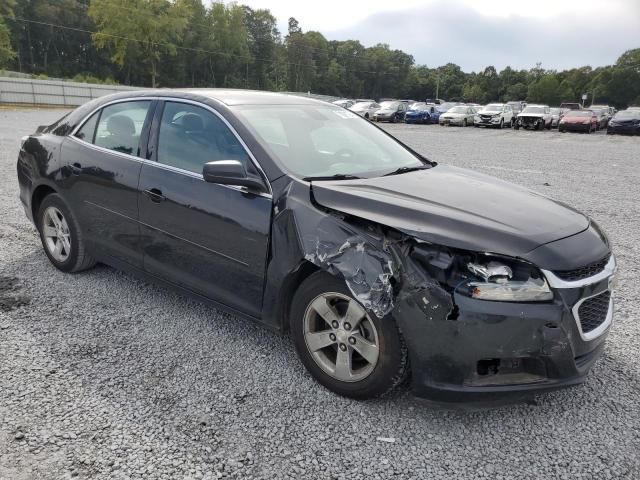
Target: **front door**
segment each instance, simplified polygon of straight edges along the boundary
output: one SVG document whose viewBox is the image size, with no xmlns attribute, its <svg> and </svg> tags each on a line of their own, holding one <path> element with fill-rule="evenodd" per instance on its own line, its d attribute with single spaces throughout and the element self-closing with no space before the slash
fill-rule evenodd
<svg viewBox="0 0 640 480">
<path fill-rule="evenodd" d="M 153 124 L 150 142 L 153 162 L 146 162 L 142 167 L 139 188 L 139 211 L 144 249 L 144 267 L 146 271 L 169 282 L 189 289 L 221 303 L 256 317 L 260 316 L 272 207 L 271 194 L 250 193 L 245 188 L 209 183 L 203 181 L 202 170 L 204 163 L 219 160 L 238 160 L 244 162 L 247 170 L 258 173 L 245 149 L 219 116 L 207 108 L 189 103 L 166 101 L 158 107 Z"/>
</svg>

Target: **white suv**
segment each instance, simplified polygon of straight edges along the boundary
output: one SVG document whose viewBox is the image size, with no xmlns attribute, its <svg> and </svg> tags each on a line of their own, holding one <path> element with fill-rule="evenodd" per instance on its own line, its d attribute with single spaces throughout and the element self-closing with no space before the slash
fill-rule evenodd
<svg viewBox="0 0 640 480">
<path fill-rule="evenodd" d="M 477 113 L 474 119 L 474 126 L 477 127 L 483 126 L 501 128 L 505 126 L 512 127 L 515 121 L 512 107 L 507 104 L 497 103 L 493 103 L 485 106 Z"/>
</svg>

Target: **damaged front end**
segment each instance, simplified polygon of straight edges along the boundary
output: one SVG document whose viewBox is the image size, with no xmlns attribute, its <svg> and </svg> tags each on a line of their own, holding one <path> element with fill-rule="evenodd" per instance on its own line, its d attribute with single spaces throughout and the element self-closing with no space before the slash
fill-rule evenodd
<svg viewBox="0 0 640 480">
<path fill-rule="evenodd" d="M 542 271 L 531 263 L 522 259 L 454 248 L 428 242 L 404 231 L 297 199 L 296 186 L 292 188 L 277 206 L 274 224 L 274 242 L 288 231 L 289 243 L 296 243 L 302 258 L 316 267 L 343 278 L 351 293 L 372 315 L 397 322 L 408 348 L 411 365 L 413 391 L 418 396 L 443 401 L 485 400 L 488 396 L 556 388 L 581 382 L 601 352 L 606 334 L 585 342 L 571 308 L 581 299 L 609 290 L 608 279 L 595 283 L 585 282 L 570 289 L 552 289 Z M 281 249 L 274 245 L 274 252 L 283 251 L 291 252 L 291 248 Z M 296 232 L 296 242 L 290 234 Z"/>
</svg>

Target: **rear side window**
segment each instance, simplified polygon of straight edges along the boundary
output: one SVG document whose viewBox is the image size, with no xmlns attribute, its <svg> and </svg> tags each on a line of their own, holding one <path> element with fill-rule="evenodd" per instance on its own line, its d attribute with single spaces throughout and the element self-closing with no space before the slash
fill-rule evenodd
<svg viewBox="0 0 640 480">
<path fill-rule="evenodd" d="M 110 105 L 102 109 L 95 134 L 94 144 L 101 147 L 135 156 L 140 156 L 139 145 L 140 137 L 143 127 L 151 102 L 152 101 L 138 101 L 124 102 Z"/>
<path fill-rule="evenodd" d="M 221 160 L 237 160 L 243 162 L 247 171 L 254 171 L 253 167 L 244 148 L 222 120 L 207 109 L 193 105 L 174 102 L 166 102 L 163 110 L 158 139 L 158 162 L 196 173 L 201 173 L 205 163 Z"/>
<path fill-rule="evenodd" d="M 96 112 L 90 117 L 80 129 L 76 132 L 75 136 L 80 139 L 93 144 L 94 139 L 94 135 L 99 115 L 99 112 Z"/>
</svg>

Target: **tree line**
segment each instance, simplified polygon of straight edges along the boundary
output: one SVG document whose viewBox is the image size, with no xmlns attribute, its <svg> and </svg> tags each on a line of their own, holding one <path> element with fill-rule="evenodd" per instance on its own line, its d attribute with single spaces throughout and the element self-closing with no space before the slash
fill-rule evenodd
<svg viewBox="0 0 640 480">
<path fill-rule="evenodd" d="M 484 103 L 495 101 L 524 100 L 556 105 L 564 101 L 580 101 L 582 94 L 589 94 L 587 102 L 608 103 L 620 108 L 640 103 L 640 48 L 624 52 L 613 65 L 594 68 L 587 66 L 560 71 L 543 69 L 540 63 L 530 69 L 521 69 L 486 67 L 483 71 L 466 73 L 452 62 L 435 68 L 417 64 L 411 55 L 385 44 L 364 47 L 358 40 L 329 41 L 318 31 L 304 31 L 295 18 L 289 18 L 287 33 L 278 31 L 276 18 L 266 9 L 254 9 L 237 3 L 204 5 L 200 0 L 0 0 L 0 67 L 32 74 L 86 81 L 157 87 L 221 87 L 306 92 L 353 98 L 443 98 L 448 100 Z"/>
</svg>

